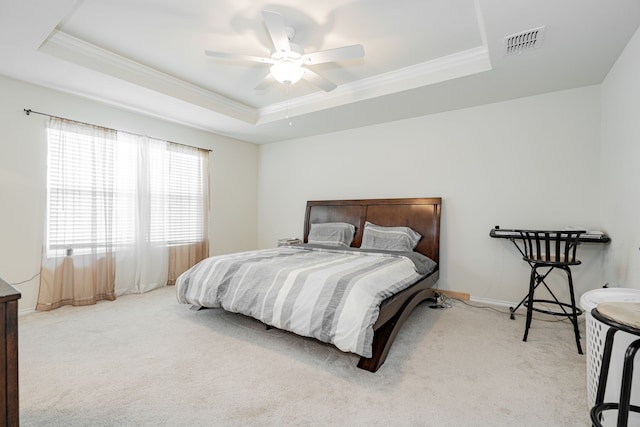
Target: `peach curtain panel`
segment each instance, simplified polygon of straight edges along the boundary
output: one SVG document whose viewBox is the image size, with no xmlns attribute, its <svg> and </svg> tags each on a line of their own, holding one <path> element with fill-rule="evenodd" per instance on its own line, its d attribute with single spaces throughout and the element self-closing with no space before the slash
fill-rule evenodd
<svg viewBox="0 0 640 427">
<path fill-rule="evenodd" d="M 91 305 L 101 300 L 116 300 L 114 289 L 115 267 L 114 257 L 110 254 L 98 255 L 93 253 L 92 255 L 66 256 L 59 258 L 49 258 L 42 267 L 38 300 L 36 310 L 41 311 L 48 311 L 66 305 L 72 305 L 76 306 Z"/>
<path fill-rule="evenodd" d="M 197 243 L 178 246 L 173 246 L 169 247 L 169 264 L 167 285 L 175 285 L 177 277 L 198 262 L 208 257 L 208 242 L 206 241 Z"/>
</svg>

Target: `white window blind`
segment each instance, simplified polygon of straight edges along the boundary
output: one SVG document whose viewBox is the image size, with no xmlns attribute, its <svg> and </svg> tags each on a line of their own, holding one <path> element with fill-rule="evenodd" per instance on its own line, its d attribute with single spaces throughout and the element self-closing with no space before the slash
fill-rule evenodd
<svg viewBox="0 0 640 427">
<path fill-rule="evenodd" d="M 112 244 L 110 233 L 113 224 L 110 212 L 113 206 L 114 188 L 114 148 L 115 132 L 83 133 L 79 128 L 72 132 L 65 132 L 55 129 L 48 129 L 48 136 L 48 248 L 53 249 L 87 248 L 98 242 L 105 247 Z"/>
<path fill-rule="evenodd" d="M 204 164 L 207 152 L 193 148 L 121 132 L 75 124 L 48 130 L 48 193 L 47 216 L 47 247 L 49 251 L 81 253 L 88 248 L 114 249 L 131 245 L 140 241 L 173 245 L 200 242 L 205 239 L 204 196 Z"/>
<path fill-rule="evenodd" d="M 163 181 L 159 180 L 152 184 L 152 192 L 155 196 L 156 209 L 152 209 L 150 241 L 166 241 L 172 244 L 181 244 L 203 241 L 203 199 L 202 176 L 203 172 L 202 157 L 181 146 L 169 144 L 164 156 L 164 171 L 166 175 Z M 164 209 L 159 206 L 161 198 L 164 198 Z M 159 188 L 160 184 L 164 184 L 164 188 Z"/>
</svg>

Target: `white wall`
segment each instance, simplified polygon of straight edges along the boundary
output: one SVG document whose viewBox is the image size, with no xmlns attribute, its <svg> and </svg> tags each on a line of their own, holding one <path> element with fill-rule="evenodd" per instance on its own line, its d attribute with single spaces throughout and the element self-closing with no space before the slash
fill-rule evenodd
<svg viewBox="0 0 640 427">
<path fill-rule="evenodd" d="M 640 97 L 640 29 L 632 38 L 601 86 L 602 110 L 602 171 L 601 204 L 603 223 L 611 233 L 613 239 L 606 258 L 605 268 L 607 280 L 618 286 L 640 289 Z"/>
<path fill-rule="evenodd" d="M 580 226 L 601 230 L 599 193 L 600 167 L 599 153 L 600 113 L 599 87 L 593 86 L 335 133 L 260 146 L 259 201 L 259 247 L 273 247 L 279 237 L 301 236 L 306 200 L 322 199 L 417 197 L 439 196 L 443 197 L 440 288 L 470 293 L 472 298 L 508 302 L 519 301 L 528 287 L 529 269 L 509 241 L 488 238 L 489 231 L 496 224 L 506 228 L 526 227 L 553 228 L 568 226 Z M 580 249 L 584 265 L 574 268 L 577 294 L 603 285 L 604 245 L 582 245 Z M 552 280 L 567 280 L 559 276 Z"/>
<path fill-rule="evenodd" d="M 258 149 L 255 145 L 135 114 L 55 91 L 0 77 L 0 277 L 11 284 L 29 279 L 39 271 L 45 218 L 46 170 L 46 117 L 37 115 L 26 116 L 22 109 L 27 108 L 63 117 L 213 150 L 210 163 L 211 189 L 211 206 L 210 237 L 212 254 L 255 249 L 257 241 L 257 189 Z M 38 277 L 16 287 L 22 294 L 18 310 L 27 311 L 34 308 L 37 300 Z"/>
<path fill-rule="evenodd" d="M 3 203 L 0 212 L 0 276 L 12 284 L 32 277 L 39 269 L 44 219 L 46 146 L 43 116 L 25 116 L 23 107 L 97 124 L 212 149 L 211 179 L 212 187 L 211 254 L 273 246 L 279 237 L 301 236 L 306 199 L 442 196 L 443 203 L 440 288 L 470 293 L 473 299 L 512 302 L 520 300 L 528 279 L 528 269 L 509 242 L 487 237 L 491 226 L 552 228 L 573 225 L 605 230 L 613 237 L 612 245 L 582 245 L 581 254 L 584 264 L 574 270 L 578 295 L 607 281 L 637 288 L 640 227 L 637 223 L 639 200 L 633 184 L 638 182 L 639 124 L 633 113 L 639 111 L 639 37 L 637 33 L 600 89 L 599 85 L 302 139 L 257 146 L 124 111 L 62 93 L 0 77 L 0 193 Z M 20 310 L 33 309 L 37 295 L 37 278 L 17 287 L 23 294 Z M 600 148 L 600 119 L 603 143 Z"/>
</svg>

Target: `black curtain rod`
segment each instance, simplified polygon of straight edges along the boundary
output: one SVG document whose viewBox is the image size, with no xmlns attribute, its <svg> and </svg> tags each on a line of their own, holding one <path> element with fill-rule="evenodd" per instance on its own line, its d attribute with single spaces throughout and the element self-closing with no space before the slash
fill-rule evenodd
<svg viewBox="0 0 640 427">
<path fill-rule="evenodd" d="M 58 119 L 71 121 L 82 124 L 90 126 L 96 126 L 98 125 L 93 124 L 70 119 L 62 117 L 40 112 L 29 109 L 23 109 L 26 115 L 35 114 Z M 189 145 L 165 140 L 166 142 L 187 147 L 200 149 L 211 152 L 211 149 L 203 149 L 198 147 L 194 147 Z M 123 131 L 124 132 L 138 136 L 148 137 L 148 135 L 135 134 L 135 133 Z M 112 129 L 104 127 L 106 129 Z M 161 138 L 153 138 L 155 139 L 159 139 Z"/>
</svg>

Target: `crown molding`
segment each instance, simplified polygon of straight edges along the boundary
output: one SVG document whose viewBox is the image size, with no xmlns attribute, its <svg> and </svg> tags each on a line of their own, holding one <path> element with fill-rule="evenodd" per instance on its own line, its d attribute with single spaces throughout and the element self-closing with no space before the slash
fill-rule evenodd
<svg viewBox="0 0 640 427">
<path fill-rule="evenodd" d="M 329 93 L 319 92 L 282 102 L 258 109 L 258 125 L 284 119 L 284 113 L 291 117 L 302 115 L 325 109 L 386 95 L 491 70 L 492 67 L 487 46 L 480 46 L 430 61 L 429 61 L 357 81 L 340 85 L 333 91 Z"/>
<path fill-rule="evenodd" d="M 99 72 L 181 100 L 251 124 L 256 124 L 258 117 L 257 110 L 251 107 L 203 88 L 154 69 L 77 38 L 58 30 L 54 30 L 48 39 L 40 46 L 39 51 L 55 57 Z"/>
<path fill-rule="evenodd" d="M 39 51 L 63 60 L 157 92 L 211 111 L 231 117 L 252 125 L 259 125 L 282 120 L 287 116 L 292 117 L 416 88 L 490 70 L 492 69 L 487 47 L 481 46 L 429 61 L 349 83 L 339 85 L 332 93 L 317 92 L 257 109 L 154 69 L 55 29 L 46 41 L 40 46 Z"/>
</svg>

